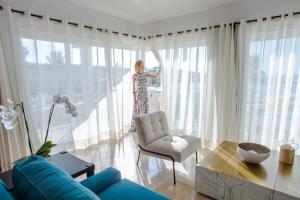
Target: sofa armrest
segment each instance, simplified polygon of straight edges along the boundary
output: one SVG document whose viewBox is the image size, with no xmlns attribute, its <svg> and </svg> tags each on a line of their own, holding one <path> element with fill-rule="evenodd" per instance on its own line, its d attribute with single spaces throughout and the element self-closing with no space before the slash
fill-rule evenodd
<svg viewBox="0 0 300 200">
<path fill-rule="evenodd" d="M 9 192 L 7 187 L 5 183 L 0 179 L 0 195 L 1 199 L 4 198 L 2 199 L 9 200 L 14 200 L 14 199 L 11 192 Z"/>
<path fill-rule="evenodd" d="M 118 182 L 121 180 L 121 176 L 120 171 L 111 167 L 110 167 L 80 182 L 82 185 L 88 188 L 92 191 L 97 194 L 106 189 L 117 182 Z"/>
</svg>

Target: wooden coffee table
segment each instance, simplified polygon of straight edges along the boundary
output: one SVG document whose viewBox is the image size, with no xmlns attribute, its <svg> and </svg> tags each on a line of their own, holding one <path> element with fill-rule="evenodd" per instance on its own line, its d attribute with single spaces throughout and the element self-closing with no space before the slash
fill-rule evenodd
<svg viewBox="0 0 300 200">
<path fill-rule="evenodd" d="M 200 193 L 215 199 L 229 200 L 233 199 L 254 200 L 300 200 L 300 157 L 296 155 L 294 165 L 291 166 L 283 164 L 279 162 L 279 153 L 276 151 L 271 151 L 269 158 L 258 165 L 252 165 L 240 160 L 236 150 L 237 144 L 232 142 L 224 141 L 213 151 L 206 156 L 196 167 L 195 189 Z"/>
<path fill-rule="evenodd" d="M 49 161 L 62 168 L 63 169 L 74 178 L 75 178 L 86 173 L 87 177 L 94 175 L 95 164 L 89 163 L 65 151 L 59 153 L 55 154 L 48 158 Z M 12 170 L 8 170 L 10 171 L 0 173 L 0 179 L 5 182 L 5 183 L 9 189 L 13 189 L 12 174 Z"/>
</svg>

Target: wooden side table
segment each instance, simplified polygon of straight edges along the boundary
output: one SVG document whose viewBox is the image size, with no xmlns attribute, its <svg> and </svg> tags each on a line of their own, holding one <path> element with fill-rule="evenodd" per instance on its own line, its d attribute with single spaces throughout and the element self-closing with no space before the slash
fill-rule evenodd
<svg viewBox="0 0 300 200">
<path fill-rule="evenodd" d="M 63 169 L 74 178 L 75 178 L 86 173 L 87 177 L 94 175 L 95 166 L 93 163 L 89 163 L 65 151 L 55 154 L 48 158 L 49 161 L 62 168 Z M 9 189 L 13 189 L 12 174 L 12 170 L 8 170 L 10 171 L 0 173 L 0 179 L 6 184 Z"/>
<path fill-rule="evenodd" d="M 8 189 L 13 189 L 12 174 L 12 170 L 8 170 L 10 171 L 2 172 L 0 174 L 0 179 L 7 185 Z"/>
<path fill-rule="evenodd" d="M 65 152 L 63 152 L 55 154 L 48 158 L 49 161 L 64 169 L 64 170 L 74 178 L 75 178 L 86 173 L 87 177 L 94 175 L 95 166 L 93 163 L 89 163 L 69 153 Z"/>
</svg>

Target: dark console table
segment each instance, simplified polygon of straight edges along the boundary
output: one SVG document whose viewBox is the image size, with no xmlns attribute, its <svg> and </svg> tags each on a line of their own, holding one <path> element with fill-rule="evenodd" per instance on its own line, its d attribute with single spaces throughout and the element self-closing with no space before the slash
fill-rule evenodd
<svg viewBox="0 0 300 200">
<path fill-rule="evenodd" d="M 63 169 L 74 178 L 75 178 L 86 173 L 87 177 L 94 175 L 95 164 L 89 163 L 65 151 L 62 152 L 53 155 L 47 159 L 51 162 L 60 167 Z M 10 171 L 0 173 L 0 179 L 7 185 L 9 189 L 13 189 L 12 174 L 12 170 L 8 170 Z"/>
</svg>

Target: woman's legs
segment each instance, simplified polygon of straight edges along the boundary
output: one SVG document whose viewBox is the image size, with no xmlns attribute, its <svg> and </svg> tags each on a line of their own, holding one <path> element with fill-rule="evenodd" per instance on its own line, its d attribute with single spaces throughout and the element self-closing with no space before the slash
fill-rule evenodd
<svg viewBox="0 0 300 200">
<path fill-rule="evenodd" d="M 132 118 L 131 122 L 131 126 L 130 127 L 129 132 L 135 132 L 136 130 L 136 124 L 134 118 L 136 116 L 147 114 L 149 111 L 148 95 L 146 92 L 142 94 L 137 94 L 137 103 L 138 104 L 134 105 Z"/>
<path fill-rule="evenodd" d="M 136 130 L 136 124 L 134 118 L 136 115 L 137 117 L 138 111 L 137 105 L 134 105 L 133 108 L 132 118 L 131 123 L 129 130 L 129 132 L 135 132 Z"/>
</svg>

